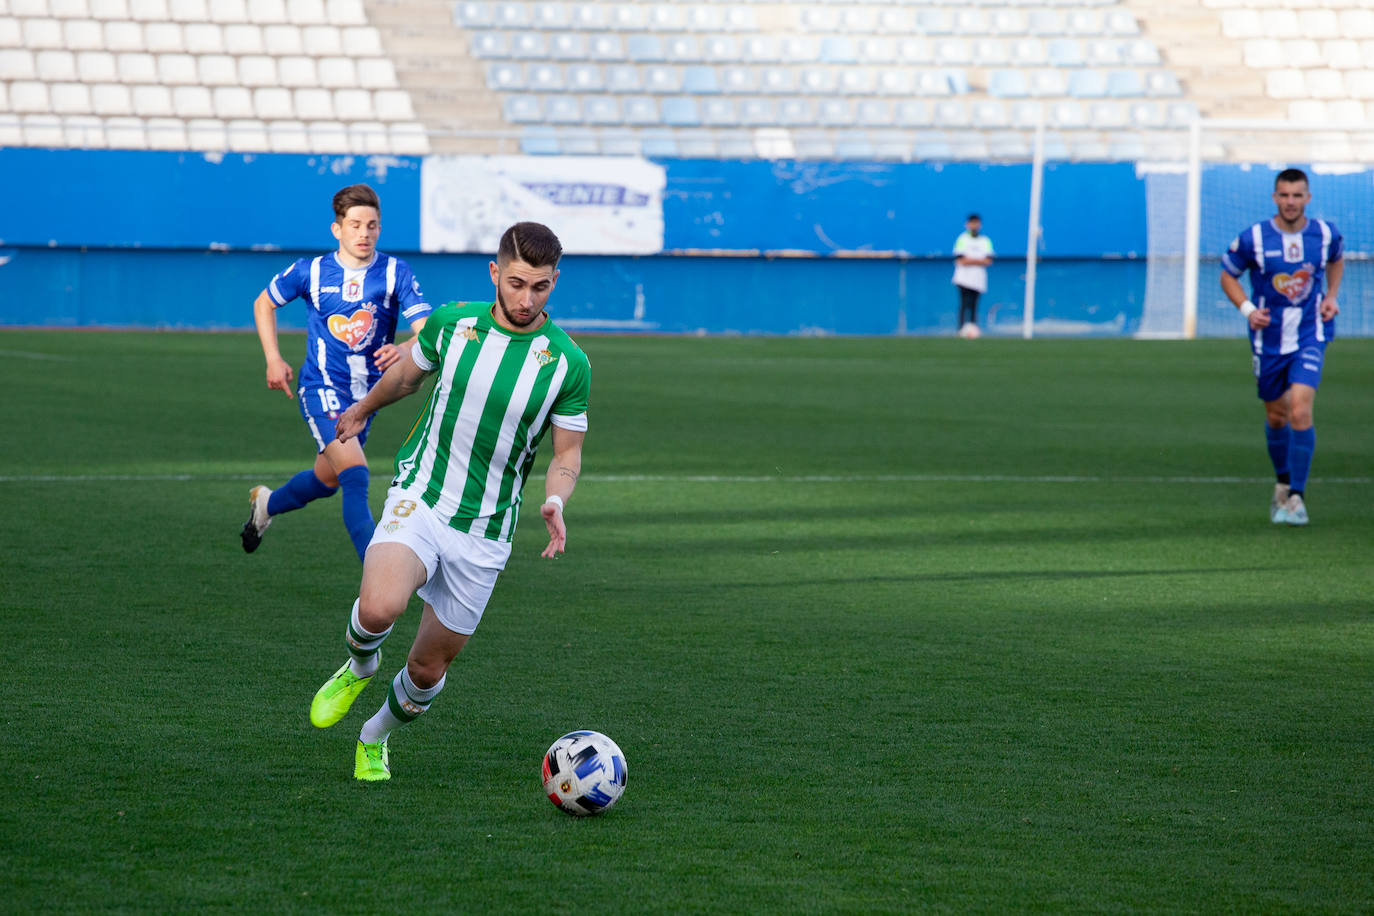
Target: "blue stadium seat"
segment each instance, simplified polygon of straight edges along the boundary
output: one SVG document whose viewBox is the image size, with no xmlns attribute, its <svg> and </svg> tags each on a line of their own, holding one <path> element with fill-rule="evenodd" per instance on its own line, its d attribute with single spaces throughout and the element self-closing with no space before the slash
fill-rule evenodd
<svg viewBox="0 0 1374 916">
<path fill-rule="evenodd" d="M 548 98 L 545 107 L 545 120 L 550 123 L 557 124 L 576 124 L 582 122 L 582 113 L 579 99 L 574 96 L 561 95 Z"/>
<path fill-rule="evenodd" d="M 748 62 L 761 63 L 770 63 L 782 60 L 781 44 L 776 38 L 769 36 L 751 36 L 743 42 L 743 59 Z"/>
<path fill-rule="evenodd" d="M 917 24 L 920 32 L 929 35 L 948 34 L 954 32 L 954 17 L 947 9 L 936 7 L 921 9 L 917 12 Z"/>
<path fill-rule="evenodd" d="M 644 87 L 648 92 L 673 93 L 682 91 L 682 71 L 678 68 L 670 66 L 654 65 L 645 69 L 643 75 Z"/>
<path fill-rule="evenodd" d="M 1047 58 L 1049 63 L 1054 66 L 1074 67 L 1083 65 L 1085 61 L 1082 45 L 1078 40 L 1069 38 L 1051 39 L 1047 45 Z"/>
<path fill-rule="evenodd" d="M 762 73 L 762 84 L 759 90 L 765 93 L 789 93 L 797 91 L 799 82 L 796 69 L 788 67 L 773 67 L 765 69 Z"/>
<path fill-rule="evenodd" d="M 1023 97 L 1029 94 L 1029 88 L 1024 73 L 1018 69 L 993 70 L 989 75 L 988 82 L 988 95 L 1007 98 Z"/>
<path fill-rule="evenodd" d="M 643 156 L 650 157 L 672 158 L 679 154 L 679 148 L 676 136 L 669 130 L 647 130 L 640 135 L 640 151 Z"/>
<path fill-rule="evenodd" d="M 694 36 L 685 34 L 668 36 L 663 51 L 667 60 L 675 62 L 694 62 L 702 59 L 702 55 L 698 41 Z"/>
<path fill-rule="evenodd" d="M 567 4 L 560 2 L 539 2 L 533 4 L 532 16 L 534 28 L 553 30 L 566 29 L 571 25 L 572 17 Z"/>
<path fill-rule="evenodd" d="M 489 32 L 479 32 L 472 35 L 470 46 L 472 56 L 476 58 L 506 58 L 511 56 L 509 44 L 504 34 Z"/>
<path fill-rule="evenodd" d="M 858 131 L 846 131 L 835 136 L 834 155 L 842 159 L 868 159 L 873 157 L 874 153 L 873 145 L 867 135 Z"/>
<path fill-rule="evenodd" d="M 604 95 L 589 95 L 582 98 L 582 108 L 585 121 L 589 124 L 604 125 L 615 125 L 623 122 L 618 101 L 615 97 Z"/>
<path fill-rule="evenodd" d="M 720 92 L 720 87 L 714 67 L 706 66 L 691 66 L 684 69 L 682 75 L 682 90 L 689 93 L 700 94 L 714 94 Z"/>
<path fill-rule="evenodd" d="M 739 123 L 747 125 L 758 125 L 765 126 L 779 123 L 779 115 L 773 102 L 769 99 L 757 98 L 749 98 L 741 101 L 738 110 Z"/>
<path fill-rule="evenodd" d="M 593 155 L 600 152 L 600 144 L 595 131 L 584 129 L 565 130 L 559 133 L 558 138 L 562 155 Z"/>
<path fill-rule="evenodd" d="M 630 59 L 637 62 L 661 62 L 667 59 L 661 42 L 658 36 L 647 34 L 633 34 L 628 36 L 626 45 Z"/>
<path fill-rule="evenodd" d="M 877 86 L 877 77 L 874 71 L 866 67 L 856 66 L 840 70 L 839 88 L 843 93 L 854 95 L 869 95 L 875 93 Z"/>
<path fill-rule="evenodd" d="M 889 126 L 894 123 L 894 118 L 891 103 L 885 100 L 877 99 L 865 99 L 858 103 L 855 116 L 856 123 L 864 126 L 879 127 Z"/>
<path fill-rule="evenodd" d="M 592 60 L 609 61 L 620 61 L 626 59 L 625 49 L 620 36 L 612 34 L 596 34 L 591 39 L 588 55 Z"/>
<path fill-rule="evenodd" d="M 822 96 L 834 93 L 838 85 L 838 73 L 832 69 L 808 68 L 802 72 L 802 86 L 805 91 L 814 95 Z"/>
<path fill-rule="evenodd" d="M 687 131 L 677 137 L 678 150 L 677 155 L 682 157 L 699 158 L 719 158 L 719 144 L 713 135 L 696 131 Z"/>
<path fill-rule="evenodd" d="M 600 131 L 597 138 L 599 152 L 603 155 L 630 156 L 639 156 L 641 149 L 638 137 L 632 130 L 624 129 L 611 129 Z"/>
<path fill-rule="evenodd" d="M 606 89 L 611 92 L 637 92 L 642 90 L 643 86 L 642 75 L 639 68 L 629 64 L 614 64 L 607 67 L 605 71 L 605 81 Z"/>
<path fill-rule="evenodd" d="M 740 66 L 725 67 L 720 73 L 720 80 L 722 91 L 729 93 L 752 93 L 758 91 L 758 79 L 756 71 L 752 68 Z"/>
<path fill-rule="evenodd" d="M 553 64 L 530 64 L 526 71 L 526 82 L 529 89 L 541 92 L 554 92 L 563 91 L 567 86 L 561 66 Z"/>
<path fill-rule="evenodd" d="M 1107 93 L 1114 97 L 1129 97 L 1140 96 L 1144 94 L 1144 86 L 1138 73 L 1133 70 L 1114 70 L 1109 72 L 1107 79 Z"/>
<path fill-rule="evenodd" d="M 522 133 L 520 141 L 521 152 L 528 155 L 557 155 L 562 151 L 556 134 L 552 128 L 546 127 L 531 127 Z"/>
<path fill-rule="evenodd" d="M 582 34 L 573 32 L 556 32 L 550 37 L 549 48 L 549 56 L 554 59 L 569 60 L 583 60 L 587 58 L 588 52 L 586 39 Z"/>
<path fill-rule="evenodd" d="M 1101 70 L 1091 69 L 1084 69 L 1071 72 L 1068 83 L 1068 94 L 1077 98 L 1095 98 L 1107 95 L 1107 83 L 1105 74 Z"/>
<path fill-rule="evenodd" d="M 516 32 L 510 43 L 510 52 L 513 57 L 524 59 L 543 59 L 548 57 L 548 43 L 547 36 L 540 32 Z"/>
<path fill-rule="evenodd" d="M 715 97 L 702 100 L 700 108 L 701 122 L 706 125 L 713 126 L 737 126 L 739 122 L 734 99 L 726 97 Z"/>
<path fill-rule="evenodd" d="M 586 92 L 599 91 L 605 89 L 605 83 L 601 67 L 595 64 L 582 63 L 569 65 L 567 69 L 567 82 L 568 88 L 575 91 Z"/>
<path fill-rule="evenodd" d="M 622 102 L 623 119 L 626 124 L 639 125 L 648 125 L 661 123 L 657 103 L 653 98 L 645 96 L 630 96 L 624 98 Z"/>
<path fill-rule="evenodd" d="M 452 16 L 454 24 L 460 27 L 472 28 L 488 27 L 494 23 L 494 15 L 491 3 L 481 2 L 462 2 L 454 4 Z"/>
<path fill-rule="evenodd" d="M 701 120 L 697 105 L 696 100 L 689 97 L 670 97 L 663 100 L 660 109 L 662 123 L 673 126 L 684 127 L 694 127 L 701 125 Z"/>
<path fill-rule="evenodd" d="M 712 61 L 735 62 L 741 59 L 742 53 L 739 41 L 731 35 L 717 35 L 705 40 L 702 52 L 704 59 Z"/>
<path fill-rule="evenodd" d="M 851 64 L 857 61 L 856 51 L 852 40 L 842 37 L 827 37 L 821 41 L 819 51 L 819 58 L 823 63 L 840 64 Z"/>
<path fill-rule="evenodd" d="M 524 76 L 520 65 L 507 62 L 501 62 L 488 65 L 486 76 L 486 84 L 488 88 L 500 91 L 518 90 L 524 88 Z"/>
<path fill-rule="evenodd" d="M 537 98 L 530 95 L 514 95 L 506 98 L 503 103 L 503 115 L 506 121 L 513 123 L 536 123 L 542 119 L 541 107 Z"/>
<path fill-rule="evenodd" d="M 816 118 L 810 100 L 798 97 L 782 99 L 777 108 L 779 124 L 794 126 L 812 125 L 816 123 Z"/>
<path fill-rule="evenodd" d="M 817 103 L 817 119 L 819 123 L 825 126 L 837 127 L 852 124 L 855 119 L 853 107 L 848 100 L 833 97 L 820 99 Z"/>
<path fill-rule="evenodd" d="M 522 2 L 498 2 L 495 7 L 495 25 L 500 28 L 514 30 L 524 28 L 530 25 L 531 18 L 526 4 Z"/>
</svg>

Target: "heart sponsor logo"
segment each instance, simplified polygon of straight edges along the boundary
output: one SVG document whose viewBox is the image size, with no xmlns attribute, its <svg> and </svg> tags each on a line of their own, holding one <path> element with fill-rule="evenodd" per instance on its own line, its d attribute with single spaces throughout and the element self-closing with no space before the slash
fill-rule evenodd
<svg viewBox="0 0 1374 916">
<path fill-rule="evenodd" d="M 365 309 L 359 309 L 351 315 L 334 314 L 329 317 L 327 324 L 331 335 L 348 346 L 351 350 L 356 350 L 370 338 L 374 322 L 373 314 Z"/>
<path fill-rule="evenodd" d="M 1270 282 L 1274 290 L 1296 304 L 1306 298 L 1312 287 L 1312 273 L 1306 266 L 1292 274 L 1284 273 L 1276 274 Z"/>
</svg>

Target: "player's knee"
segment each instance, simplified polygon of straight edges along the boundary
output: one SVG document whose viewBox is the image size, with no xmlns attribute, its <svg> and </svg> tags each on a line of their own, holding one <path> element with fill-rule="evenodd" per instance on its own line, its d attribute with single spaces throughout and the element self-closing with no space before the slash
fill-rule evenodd
<svg viewBox="0 0 1374 916">
<path fill-rule="evenodd" d="M 1266 402 L 1266 419 L 1269 426 L 1273 428 L 1280 428 L 1289 422 L 1289 411 L 1286 403 L 1282 401 Z"/>
<path fill-rule="evenodd" d="M 404 611 L 409 597 L 399 600 L 383 592 L 364 588 L 360 593 L 358 609 L 359 622 L 370 632 L 380 632 L 391 626 Z"/>
<path fill-rule="evenodd" d="M 413 654 L 408 660 L 407 667 L 411 680 L 416 686 L 423 690 L 432 687 L 442 679 L 449 664 L 441 659 L 424 657 Z"/>
</svg>

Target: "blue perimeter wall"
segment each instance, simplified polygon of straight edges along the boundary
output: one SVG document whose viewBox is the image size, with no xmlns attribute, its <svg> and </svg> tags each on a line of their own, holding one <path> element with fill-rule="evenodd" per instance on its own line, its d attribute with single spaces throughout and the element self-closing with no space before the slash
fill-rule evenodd
<svg viewBox="0 0 1374 916">
<path fill-rule="evenodd" d="M 572 327 L 681 333 L 953 333 L 956 311 L 950 249 L 968 211 L 979 211 L 1000 255 L 979 311 L 989 323 L 1020 331 L 1031 168 L 1025 164 L 730 162 L 707 160 L 657 160 L 666 171 L 664 254 L 649 256 L 567 256 L 553 305 L 555 315 Z M 115 326 L 250 330 L 252 301 L 271 276 L 296 257 L 332 249 L 330 199 L 338 188 L 358 181 L 373 184 L 384 199 L 382 249 L 409 260 L 431 301 L 490 298 L 485 255 L 419 254 L 420 158 L 0 149 L 0 165 L 9 179 L 9 211 L 23 219 L 0 230 L 0 325 L 68 327 Z M 1146 232 L 1145 185 L 1132 164 L 1050 165 L 1046 171 L 1037 317 L 1051 319 L 1068 334 L 1129 334 L 1138 324 L 1144 296 Z M 278 313 L 283 328 L 303 327 L 304 309 L 287 306 Z"/>
</svg>

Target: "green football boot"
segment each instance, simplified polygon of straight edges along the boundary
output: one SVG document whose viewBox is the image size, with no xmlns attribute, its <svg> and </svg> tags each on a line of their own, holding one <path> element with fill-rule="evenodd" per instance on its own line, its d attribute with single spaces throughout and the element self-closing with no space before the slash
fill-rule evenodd
<svg viewBox="0 0 1374 916">
<path fill-rule="evenodd" d="M 311 723 L 318 728 L 326 728 L 338 722 L 348 711 L 356 698 L 371 680 L 371 676 L 361 678 L 353 674 L 347 661 L 317 692 L 311 702 L 310 713 Z"/>
<path fill-rule="evenodd" d="M 390 779 L 387 739 L 371 744 L 358 741 L 355 754 L 355 779 L 367 781 L 380 781 Z"/>
</svg>

